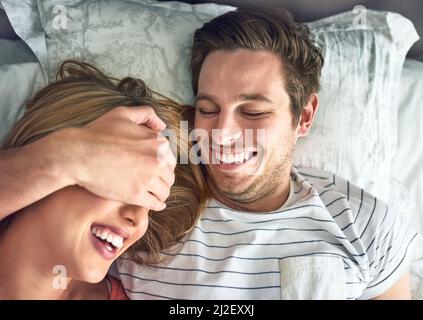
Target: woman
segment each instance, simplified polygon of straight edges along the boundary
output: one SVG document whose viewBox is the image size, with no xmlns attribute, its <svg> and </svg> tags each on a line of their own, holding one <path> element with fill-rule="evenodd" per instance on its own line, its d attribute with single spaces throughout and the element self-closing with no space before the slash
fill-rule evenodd
<svg viewBox="0 0 423 320">
<path fill-rule="evenodd" d="M 142 263 L 159 262 L 159 253 L 174 246 L 195 224 L 204 201 L 203 196 L 204 184 L 197 168 L 191 165 L 176 165 L 176 181 L 167 202 L 167 209 L 149 214 L 144 208 L 101 198 L 78 186 L 66 187 L 17 212 L 0 222 L 0 299 L 126 299 L 125 293 L 117 279 L 106 275 L 113 261 L 125 252 L 128 257 Z M 58 76 L 58 81 L 42 89 L 27 105 L 27 112 L 11 131 L 1 147 L 6 149 L 24 145 L 62 128 L 83 126 L 118 106 L 150 105 L 169 128 L 180 135 L 179 124 L 187 110 L 160 96 L 160 100 L 153 98 L 153 94 L 140 79 L 126 78 L 120 81 L 107 77 L 91 65 L 68 60 L 61 66 Z M 181 137 L 178 152 L 187 152 L 189 146 L 183 143 L 189 139 Z"/>
</svg>

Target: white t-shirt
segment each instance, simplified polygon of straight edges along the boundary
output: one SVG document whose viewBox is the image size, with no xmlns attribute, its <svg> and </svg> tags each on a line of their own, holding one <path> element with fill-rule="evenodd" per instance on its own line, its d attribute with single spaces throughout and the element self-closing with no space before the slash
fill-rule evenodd
<svg viewBox="0 0 423 320">
<path fill-rule="evenodd" d="M 165 254 L 166 262 L 155 266 L 142 266 L 123 258 L 118 265 L 119 275 L 128 296 L 132 299 L 368 299 L 376 297 L 386 291 L 408 271 L 412 248 L 420 238 L 408 222 L 394 212 L 390 211 L 385 203 L 345 180 L 330 173 L 319 170 L 293 167 L 291 174 L 291 184 L 289 198 L 279 210 L 263 213 L 242 212 L 227 207 L 215 200 L 210 202 L 195 228 L 182 242 L 178 249 Z"/>
</svg>

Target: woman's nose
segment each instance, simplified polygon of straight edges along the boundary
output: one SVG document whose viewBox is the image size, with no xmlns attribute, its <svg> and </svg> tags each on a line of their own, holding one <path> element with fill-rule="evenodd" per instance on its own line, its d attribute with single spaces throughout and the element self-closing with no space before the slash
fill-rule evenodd
<svg viewBox="0 0 423 320">
<path fill-rule="evenodd" d="M 123 219 L 131 226 L 134 227 L 139 227 L 147 218 L 148 220 L 148 210 L 144 208 L 138 206 L 130 205 L 125 205 L 120 208 L 120 214 Z"/>
</svg>

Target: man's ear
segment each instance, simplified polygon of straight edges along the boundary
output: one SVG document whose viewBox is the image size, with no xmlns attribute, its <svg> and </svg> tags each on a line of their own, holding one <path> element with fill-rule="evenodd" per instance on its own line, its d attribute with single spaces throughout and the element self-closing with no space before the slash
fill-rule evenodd
<svg viewBox="0 0 423 320">
<path fill-rule="evenodd" d="M 303 137 L 305 136 L 309 133 L 317 111 L 319 103 L 318 96 L 315 92 L 310 97 L 308 103 L 303 108 L 300 117 L 299 122 L 296 128 L 296 141 L 299 137 Z"/>
</svg>

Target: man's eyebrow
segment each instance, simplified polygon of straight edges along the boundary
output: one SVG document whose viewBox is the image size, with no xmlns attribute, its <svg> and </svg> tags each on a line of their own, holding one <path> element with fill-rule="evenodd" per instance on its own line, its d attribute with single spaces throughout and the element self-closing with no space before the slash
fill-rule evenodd
<svg viewBox="0 0 423 320">
<path fill-rule="evenodd" d="M 274 104 L 272 100 L 261 94 L 241 94 L 236 97 L 237 102 L 238 101 L 252 101 L 263 102 L 271 104 Z M 200 100 L 206 100 L 218 105 L 217 100 L 216 98 L 207 94 L 203 93 L 199 93 L 196 97 L 195 100 L 196 102 Z"/>
<path fill-rule="evenodd" d="M 242 94 L 237 97 L 237 100 L 242 101 L 246 101 L 244 100 L 251 101 L 263 102 L 267 103 L 274 104 L 272 100 L 261 94 Z"/>
<path fill-rule="evenodd" d="M 216 105 L 218 105 L 216 101 L 217 99 L 214 98 L 214 97 L 207 94 L 201 93 L 199 93 L 195 98 L 195 102 L 198 102 L 200 100 L 206 100 L 211 102 L 215 104 Z"/>
</svg>

